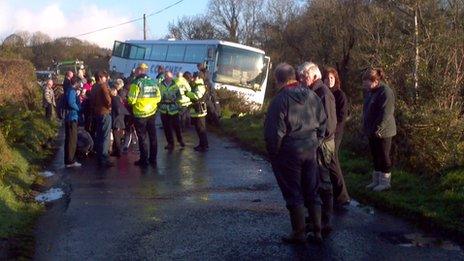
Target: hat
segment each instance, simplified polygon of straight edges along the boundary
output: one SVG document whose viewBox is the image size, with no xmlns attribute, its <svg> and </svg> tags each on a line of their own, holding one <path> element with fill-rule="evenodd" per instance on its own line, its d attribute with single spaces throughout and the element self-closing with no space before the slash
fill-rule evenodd
<svg viewBox="0 0 464 261">
<path fill-rule="evenodd" d="M 144 69 L 148 69 L 149 68 L 147 64 L 143 63 L 140 63 L 137 68 Z"/>
</svg>

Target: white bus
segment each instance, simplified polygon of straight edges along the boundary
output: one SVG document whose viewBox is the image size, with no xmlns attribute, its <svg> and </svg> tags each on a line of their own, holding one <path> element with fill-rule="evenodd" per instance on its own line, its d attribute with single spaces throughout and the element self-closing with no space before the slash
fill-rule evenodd
<svg viewBox="0 0 464 261">
<path fill-rule="evenodd" d="M 231 42 L 215 40 L 129 40 L 124 42 L 115 41 L 112 56 L 110 60 L 110 70 L 114 72 L 122 73 L 125 77 L 129 76 L 133 68 L 142 62 L 146 63 L 149 67 L 149 76 L 154 78 L 157 74 L 157 68 L 161 65 L 174 73 L 189 71 L 193 73 L 197 70 L 197 63 L 206 63 L 207 67 L 211 74 L 213 85 L 215 89 L 225 88 L 242 94 L 250 101 L 260 105 L 263 104 L 267 83 L 270 60 L 265 54 L 263 50 Z"/>
</svg>

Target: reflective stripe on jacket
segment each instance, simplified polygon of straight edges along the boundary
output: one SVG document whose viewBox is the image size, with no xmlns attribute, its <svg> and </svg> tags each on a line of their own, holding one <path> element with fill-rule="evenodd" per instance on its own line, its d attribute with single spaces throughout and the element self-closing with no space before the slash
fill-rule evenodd
<svg viewBox="0 0 464 261">
<path fill-rule="evenodd" d="M 159 104 L 159 111 L 164 114 L 174 115 L 180 112 L 180 106 L 178 102 L 181 98 L 180 91 L 179 93 L 179 88 L 174 81 L 168 86 L 167 86 L 165 81 L 164 81 L 159 84 L 159 88 L 161 92 L 161 100 Z"/>
<path fill-rule="evenodd" d="M 134 80 L 130 86 L 127 101 L 132 107 L 133 113 L 135 117 L 140 118 L 145 118 L 154 115 L 156 112 L 158 104 L 161 99 L 161 96 L 159 88 L 154 80 L 144 74 Z"/>
</svg>

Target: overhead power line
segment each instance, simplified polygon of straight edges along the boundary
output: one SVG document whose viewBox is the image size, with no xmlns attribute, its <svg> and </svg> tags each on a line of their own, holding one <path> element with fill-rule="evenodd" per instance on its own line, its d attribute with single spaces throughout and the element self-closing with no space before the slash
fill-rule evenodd
<svg viewBox="0 0 464 261">
<path fill-rule="evenodd" d="M 98 29 L 88 32 L 73 36 L 75 38 L 91 34 L 102 31 L 110 29 L 121 26 L 127 24 L 143 20 L 143 17 L 139 17 L 125 22 L 110 26 Z M 176 2 L 159 10 L 152 13 L 146 15 L 146 17 L 149 17 L 160 13 L 177 5 L 184 1 L 185 0 L 180 0 Z"/>
</svg>

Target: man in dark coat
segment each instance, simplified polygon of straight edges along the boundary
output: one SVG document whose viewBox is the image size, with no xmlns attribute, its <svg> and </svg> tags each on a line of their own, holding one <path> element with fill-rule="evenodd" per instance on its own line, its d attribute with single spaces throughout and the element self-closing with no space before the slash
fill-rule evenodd
<svg viewBox="0 0 464 261">
<path fill-rule="evenodd" d="M 305 229 L 305 205 L 308 209 L 311 217 L 315 221 L 318 208 L 320 216 L 320 201 L 317 193 L 320 177 L 319 179 L 316 157 L 316 149 L 322 141 L 326 130 L 326 116 L 320 100 L 314 92 L 307 88 L 300 86 L 295 77 L 295 70 L 289 64 L 279 64 L 275 70 L 275 78 L 279 91 L 271 103 L 266 116 L 264 130 L 265 141 L 275 176 L 289 211 L 292 227 L 292 232 L 289 236 L 281 238 L 286 243 L 302 243 L 306 242 Z M 320 224 L 314 226 L 315 237 L 321 240 L 321 229 Z"/>
<path fill-rule="evenodd" d="M 335 153 L 335 133 L 337 122 L 335 99 L 331 91 L 322 81 L 322 75 L 317 65 L 309 62 L 306 62 L 300 66 L 298 72 L 302 86 L 309 88 L 315 92 L 321 100 L 327 117 L 327 126 L 323 141 L 319 149 L 319 169 L 321 180 L 321 184 L 319 193 L 322 201 L 322 208 L 321 219 L 323 231 L 325 234 L 332 230 L 330 223 L 331 217 L 333 210 L 333 184 L 335 184 L 336 191 L 338 192 L 340 187 L 344 187 L 344 183 L 343 176 L 339 177 L 330 172 L 329 165 L 333 160 Z M 314 223 L 318 223 L 318 220 L 310 220 Z M 348 197 L 345 201 L 349 201 Z"/>
</svg>

